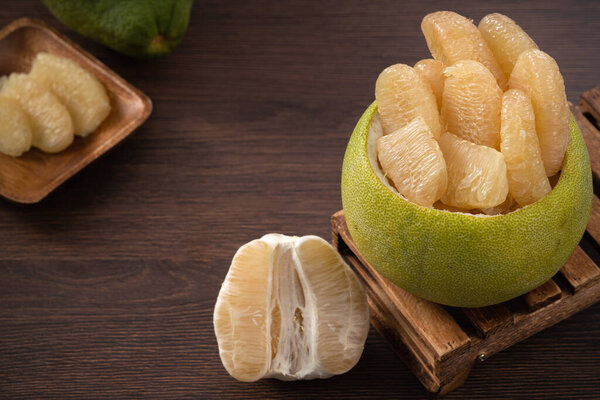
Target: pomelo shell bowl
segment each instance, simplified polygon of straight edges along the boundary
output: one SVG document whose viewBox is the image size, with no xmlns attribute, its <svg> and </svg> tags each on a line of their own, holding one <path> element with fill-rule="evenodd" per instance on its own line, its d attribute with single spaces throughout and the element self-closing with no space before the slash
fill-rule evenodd
<svg viewBox="0 0 600 400">
<path fill-rule="evenodd" d="M 378 121 L 371 124 L 377 117 L 377 106 L 374 102 L 364 113 L 356 126 L 348 144 L 342 170 L 342 198 L 346 221 L 353 240 L 363 256 L 375 269 L 392 282 L 413 294 L 434 302 L 457 307 L 481 307 L 506 301 L 536 288 L 552 277 L 566 262 L 582 237 L 590 214 L 593 194 L 591 169 L 588 152 L 580 130 L 572 116 L 570 122 L 570 139 L 560 178 L 551 192 L 537 202 L 504 215 L 488 216 L 453 212 L 419 206 L 404 199 L 391 186 L 383 181 L 383 171 L 376 172 L 377 164 L 369 137 L 376 134 Z"/>
</svg>

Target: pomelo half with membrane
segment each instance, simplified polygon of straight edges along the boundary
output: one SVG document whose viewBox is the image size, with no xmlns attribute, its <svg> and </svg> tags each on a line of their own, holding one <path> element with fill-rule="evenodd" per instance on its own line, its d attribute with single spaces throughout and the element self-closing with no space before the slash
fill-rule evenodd
<svg viewBox="0 0 600 400">
<path fill-rule="evenodd" d="M 268 234 L 241 247 L 235 255 L 218 297 L 214 312 L 214 326 L 222 362 L 228 372 L 236 379 L 249 382 L 264 378 L 287 380 L 326 378 L 346 372 L 354 366 L 360 358 L 369 329 L 369 311 L 365 293 L 355 274 L 330 244 L 316 236 L 293 237 L 277 234 Z"/>
</svg>

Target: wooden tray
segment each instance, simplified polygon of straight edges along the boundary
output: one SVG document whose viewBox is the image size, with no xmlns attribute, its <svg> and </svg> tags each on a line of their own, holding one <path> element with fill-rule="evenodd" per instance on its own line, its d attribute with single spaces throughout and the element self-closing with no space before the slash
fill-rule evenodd
<svg viewBox="0 0 600 400">
<path fill-rule="evenodd" d="M 462 308 L 446 307 L 414 296 L 391 283 L 375 271 L 362 256 L 354 244 L 348 231 L 343 212 L 339 211 L 332 216 L 333 244 L 361 278 L 367 290 L 371 314 L 371 323 L 389 342 L 429 392 L 439 395 L 443 395 L 463 384 L 476 360 L 480 362 L 522 340 L 565 319 L 600 300 L 600 269 L 580 246 L 576 248 L 572 256 L 555 277 L 536 289 L 518 298 L 505 303 L 482 308 Z M 600 86 L 582 94 L 580 105 L 570 107 L 585 137 L 590 155 L 595 187 L 600 170 L 600 132 L 596 121 L 600 121 Z M 592 212 L 584 241 L 595 247 L 600 243 L 600 199 L 594 195 Z"/>
<path fill-rule="evenodd" d="M 0 75 L 6 75 L 12 72 L 29 72 L 32 61 L 38 52 L 47 52 L 70 58 L 96 76 L 105 86 L 111 102 L 111 112 L 99 128 L 86 138 L 76 137 L 72 145 L 62 152 L 55 154 L 46 154 L 34 148 L 20 157 L 15 158 L 0 154 L 0 194 L 6 198 L 19 203 L 34 203 L 39 201 L 63 182 L 125 138 L 148 118 L 152 109 L 152 104 L 150 99 L 92 56 L 43 22 L 26 18 L 22 18 L 11 23 L 0 31 Z"/>
</svg>

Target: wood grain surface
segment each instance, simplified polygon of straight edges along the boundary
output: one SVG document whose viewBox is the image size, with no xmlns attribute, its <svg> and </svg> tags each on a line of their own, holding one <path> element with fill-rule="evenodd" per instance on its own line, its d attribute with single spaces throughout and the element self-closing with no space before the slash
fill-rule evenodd
<svg viewBox="0 0 600 400">
<path fill-rule="evenodd" d="M 212 311 L 220 285 L 237 247 L 268 232 L 330 236 L 330 215 L 341 208 L 339 181 L 344 148 L 355 123 L 373 98 L 374 81 L 383 67 L 400 62 L 411 64 L 429 55 L 419 29 L 421 17 L 432 10 L 453 9 L 476 20 L 491 11 L 504 12 L 519 22 L 543 50 L 555 57 L 564 76 L 569 100 L 576 103 L 580 93 L 600 83 L 600 3 L 587 1 L 435 1 L 419 2 L 332 0 L 324 1 L 196 1 L 187 36 L 171 56 L 155 60 L 131 60 L 64 29 L 37 0 L 2 1 L 0 26 L 22 16 L 40 18 L 67 35 L 153 99 L 154 109 L 149 121 L 118 146 L 94 162 L 37 205 L 21 206 L 0 200 L 0 398 L 14 399 L 153 398 L 251 399 L 280 398 L 424 398 L 426 391 L 372 328 L 361 361 L 349 373 L 331 379 L 289 383 L 270 380 L 249 384 L 235 382 L 221 366 L 212 326 Z M 600 398 L 600 303 L 476 366 L 465 384 L 446 398 L 564 398 Z"/>
</svg>

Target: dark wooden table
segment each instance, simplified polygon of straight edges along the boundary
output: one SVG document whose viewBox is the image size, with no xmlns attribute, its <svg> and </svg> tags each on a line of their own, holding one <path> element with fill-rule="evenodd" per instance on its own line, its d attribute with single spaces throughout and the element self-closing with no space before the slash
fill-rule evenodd
<svg viewBox="0 0 600 400">
<path fill-rule="evenodd" d="M 361 362 L 347 374 L 332 379 L 290 383 L 268 380 L 248 385 L 233 380 L 221 366 L 212 325 L 212 313 L 217 293 L 237 247 L 268 232 L 330 236 L 329 215 L 341 208 L 339 181 L 344 150 L 352 128 L 373 97 L 375 78 L 384 67 L 399 62 L 411 64 L 429 55 L 419 29 L 421 17 L 431 11 L 449 7 L 478 21 L 486 12 L 501 11 L 516 19 L 545 51 L 556 57 L 565 79 L 569 100 L 576 102 L 580 93 L 600 82 L 600 3 L 587 1 L 488 1 L 407 3 L 392 1 L 197 1 L 186 38 L 172 55 L 158 60 L 139 61 L 128 59 L 64 29 L 37 0 L 2 1 L 0 26 L 22 16 L 41 18 L 64 32 L 152 98 L 155 111 L 145 125 L 123 143 L 81 172 L 38 205 L 21 206 L 0 200 L 0 397 L 5 398 L 283 398 L 425 398 L 424 390 L 376 331 L 371 330 Z M 466 384 L 447 398 L 600 398 L 600 308 L 599 304 L 477 365 Z"/>
</svg>

